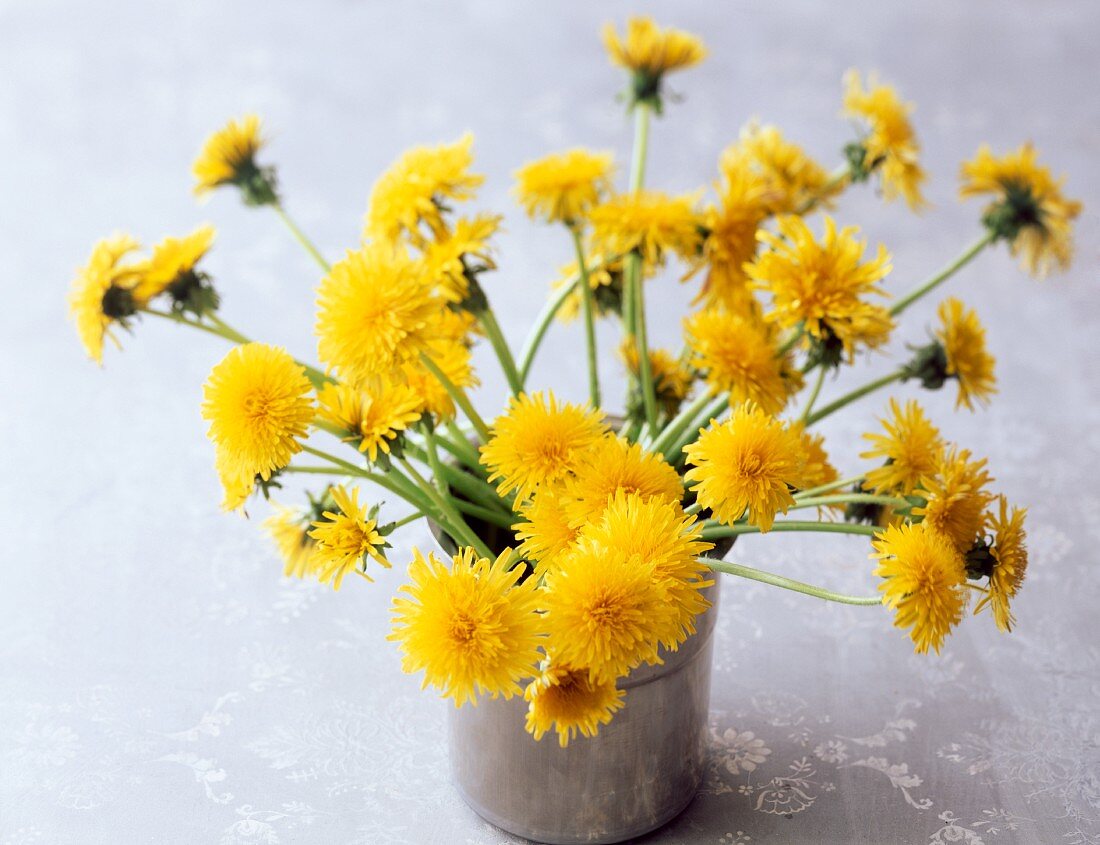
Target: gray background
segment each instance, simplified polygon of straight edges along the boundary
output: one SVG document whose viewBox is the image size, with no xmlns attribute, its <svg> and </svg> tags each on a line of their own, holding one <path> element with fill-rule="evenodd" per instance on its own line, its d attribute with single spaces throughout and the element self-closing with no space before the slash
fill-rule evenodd
<svg viewBox="0 0 1100 845">
<path fill-rule="evenodd" d="M 989 456 L 1001 491 L 1030 508 L 1032 572 L 1018 604 L 1019 632 L 1002 637 L 986 616 L 966 622 L 940 657 L 916 657 L 881 610 L 830 606 L 747 583 L 727 582 L 716 658 L 711 766 L 702 796 L 659 842 L 1100 842 L 1100 653 L 1095 599 L 1100 404 L 1095 373 L 1100 302 L 1096 289 L 1100 7 L 1090 2 L 712 4 L 464 3 L 61 2 L 0 0 L 0 246 L 4 553 L 0 594 L 0 843 L 511 842 L 459 803 L 446 778 L 445 706 L 404 675 L 385 636 L 387 607 L 402 572 L 340 591 L 280 579 L 280 566 L 255 523 L 217 512 L 218 488 L 198 411 L 201 381 L 226 349 L 217 341 L 163 325 L 143 324 L 101 371 L 85 361 L 65 314 L 64 291 L 94 240 L 120 227 L 148 241 L 212 220 L 220 235 L 208 265 L 225 297 L 224 316 L 245 331 L 310 355 L 314 268 L 269 213 L 244 209 L 228 191 L 200 209 L 190 197 L 189 165 L 204 136 L 230 116 L 253 109 L 265 116 L 288 205 L 331 257 L 355 244 L 371 181 L 403 147 L 476 132 L 478 167 L 489 176 L 476 207 L 507 214 L 498 271 L 486 283 L 511 340 L 518 345 L 569 245 L 561 234 L 525 222 L 508 199 L 511 171 L 524 160 L 575 143 L 629 153 L 629 126 L 612 95 L 623 86 L 596 38 L 600 24 L 641 8 L 703 35 L 714 53 L 705 65 L 672 80 L 687 97 L 653 128 L 650 184 L 677 191 L 710 183 L 718 153 L 752 114 L 776 122 L 830 166 L 852 131 L 838 115 L 842 71 L 877 68 L 915 102 L 934 210 L 920 219 L 860 188 L 845 198 L 837 214 L 894 251 L 893 291 L 906 290 L 977 234 L 978 206 L 955 201 L 957 164 L 986 139 L 1001 151 L 1030 137 L 1085 205 L 1074 272 L 1040 284 L 1023 276 L 1003 251 L 984 256 L 948 287 L 981 311 L 999 364 L 1000 396 L 987 413 L 952 415 L 949 395 L 923 396 L 944 433 Z M 853 539 L 747 538 L 734 558 L 854 592 L 872 589 L 866 545 Z M 555 328 L 533 379 L 575 399 L 584 394 L 580 328 Z M 883 395 L 823 425 L 835 461 L 847 475 Z M 670 278 L 652 286 L 653 335 L 673 344 L 689 293 Z M 478 405 L 492 414 L 503 398 L 501 379 L 483 348 Z M 894 347 L 922 339 L 932 302 L 914 308 Z M 891 365 L 882 356 L 826 388 L 829 396 Z M 404 531 L 394 558 L 429 540 L 422 525 Z"/>
</svg>

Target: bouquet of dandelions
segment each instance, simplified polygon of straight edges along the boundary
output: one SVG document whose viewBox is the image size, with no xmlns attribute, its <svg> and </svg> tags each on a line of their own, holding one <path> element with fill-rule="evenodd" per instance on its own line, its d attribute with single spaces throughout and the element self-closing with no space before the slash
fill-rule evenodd
<svg viewBox="0 0 1100 845">
<path fill-rule="evenodd" d="M 813 425 L 851 402 L 899 382 L 957 389 L 957 407 L 985 403 L 995 389 L 993 365 L 977 315 L 954 297 L 942 302 L 930 340 L 888 375 L 825 403 L 817 401 L 828 376 L 863 353 L 884 349 L 899 316 L 991 245 L 1004 241 L 1034 276 L 1069 264 L 1078 203 L 1068 199 L 1029 144 L 1000 158 L 984 147 L 961 167 L 961 197 L 988 196 L 979 237 L 957 259 L 897 300 L 880 287 L 892 264 L 883 246 L 869 256 L 855 226 L 838 227 L 826 212 L 847 187 L 875 180 L 884 198 L 921 209 L 923 173 L 908 106 L 892 88 L 849 73 L 842 108 L 861 126 L 835 171 L 826 171 L 772 126 L 752 124 L 720 155 L 714 201 L 701 206 L 699 193 L 673 196 L 643 187 L 651 118 L 663 112 L 665 75 L 703 60 L 705 47 L 692 35 L 634 18 L 622 37 L 609 26 L 603 36 L 612 61 L 629 72 L 628 103 L 636 124 L 628 185 L 614 188 L 612 155 L 575 149 L 533 161 L 516 172 L 515 195 L 529 216 L 561 227 L 574 255 L 517 359 L 509 349 L 488 299 L 499 215 L 460 213 L 484 178 L 472 172 L 471 138 L 407 151 L 377 180 L 370 197 L 362 242 L 332 266 L 286 214 L 273 167 L 257 162 L 263 141 L 256 116 L 231 122 L 208 139 L 194 167 L 196 194 L 233 184 L 248 205 L 273 208 L 322 269 L 315 307 L 320 369 L 296 360 L 281 348 L 251 340 L 220 318 L 218 291 L 201 264 L 215 237 L 211 226 L 162 242 L 140 257 L 136 240 L 119 234 L 98 243 L 74 282 L 70 303 L 80 337 L 93 360 L 101 361 L 104 340 L 148 315 L 225 338 L 236 345 L 209 374 L 202 405 L 228 510 L 240 510 L 255 490 L 267 497 L 284 474 L 337 476 L 302 508 L 278 507 L 265 523 L 292 574 L 340 586 L 346 574 L 387 567 L 388 535 L 424 515 L 441 527 L 459 549 L 450 562 L 416 551 L 393 609 L 393 633 L 405 665 L 460 706 L 483 695 L 527 698 L 527 728 L 537 739 L 553 728 L 563 745 L 578 733 L 591 737 L 623 704 L 616 680 L 689 637 L 715 570 L 830 600 L 889 607 L 920 653 L 939 648 L 970 602 L 1007 632 L 1027 562 L 1023 511 L 990 492 L 986 461 L 943 439 L 917 402 L 890 400 L 879 431 L 868 433 L 867 467 L 841 478 Z M 705 555 L 716 539 L 772 530 L 842 533 L 869 536 L 880 596 L 848 596 Z M 532 362 L 553 319 L 581 315 L 588 352 L 588 404 L 572 404 L 526 387 Z M 645 281 L 674 258 L 685 267 L 684 280 L 701 279 L 680 353 L 648 347 Z M 620 321 L 629 388 L 623 421 L 612 426 L 602 407 L 594 324 L 599 317 Z M 513 395 L 505 412 L 487 424 L 471 402 L 471 346 L 484 339 L 493 347 Z M 408 509 L 385 520 L 356 485 L 373 485 Z M 776 519 L 792 511 L 816 512 L 817 519 Z"/>
</svg>

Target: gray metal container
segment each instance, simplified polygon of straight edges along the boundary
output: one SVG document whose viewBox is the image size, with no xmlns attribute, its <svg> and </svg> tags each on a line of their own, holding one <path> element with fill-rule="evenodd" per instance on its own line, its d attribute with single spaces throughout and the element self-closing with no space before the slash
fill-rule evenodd
<svg viewBox="0 0 1100 845">
<path fill-rule="evenodd" d="M 519 696 L 510 700 L 482 698 L 477 705 L 449 709 L 450 759 L 455 785 L 466 802 L 483 818 L 506 831 L 542 843 L 610 843 L 624 841 L 656 829 L 681 813 L 695 797 L 703 772 L 711 674 L 713 630 L 716 622 L 719 587 L 717 582 L 705 592 L 713 605 L 696 619 L 696 632 L 675 652 L 661 651 L 664 664 L 640 667 L 620 681 L 625 705 L 593 738 L 576 737 L 563 749 L 552 731 L 537 742 L 524 729 L 527 705 Z M 446 551 L 454 544 L 433 524 L 433 531 Z M 723 556 L 731 545 L 724 542 L 710 554 Z"/>
</svg>

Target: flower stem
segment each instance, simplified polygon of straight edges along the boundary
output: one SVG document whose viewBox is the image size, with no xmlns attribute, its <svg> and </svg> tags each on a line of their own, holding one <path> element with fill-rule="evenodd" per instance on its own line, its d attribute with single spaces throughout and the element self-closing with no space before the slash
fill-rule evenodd
<svg viewBox="0 0 1100 845">
<path fill-rule="evenodd" d="M 973 243 L 957 258 L 936 274 L 894 303 L 890 310 L 891 315 L 898 315 L 910 305 L 934 289 L 971 261 L 987 246 L 994 241 L 995 235 L 992 231 L 987 231 Z"/>
<path fill-rule="evenodd" d="M 289 215 L 281 203 L 276 203 L 271 206 L 294 237 L 325 273 L 331 272 L 331 266 L 323 256 L 312 241 L 307 237 L 303 231 Z"/>
<path fill-rule="evenodd" d="M 490 308 L 486 308 L 478 312 L 478 319 L 498 358 L 513 395 L 517 395 L 523 391 L 523 383 L 516 366 L 515 360 L 495 316 Z"/>
<path fill-rule="evenodd" d="M 427 515 L 419 511 L 415 511 L 407 516 L 392 523 L 394 531 L 395 530 L 413 522 L 420 518 L 421 518 Z"/>
<path fill-rule="evenodd" d="M 901 498 L 881 495 L 856 493 L 829 495 L 817 497 L 809 497 L 798 499 L 791 509 L 796 509 L 828 505 L 854 503 L 878 504 L 896 507 L 905 507 L 910 503 L 906 500 Z"/>
<path fill-rule="evenodd" d="M 819 486 L 796 492 L 793 497 L 799 501 L 806 498 L 813 497 L 844 487 L 847 487 L 863 481 L 863 475 L 859 475 L 830 482 Z"/>
<path fill-rule="evenodd" d="M 406 458 L 402 457 L 397 459 L 416 484 L 442 514 L 443 518 L 440 520 L 453 535 L 462 542 L 473 547 L 479 555 L 493 560 L 494 556 L 488 548 L 472 530 L 452 503 L 438 492 L 416 469 Z"/>
<path fill-rule="evenodd" d="M 646 420 L 650 430 L 655 432 L 657 425 L 657 413 L 655 385 L 652 376 L 648 347 L 644 292 L 644 283 L 642 271 L 642 259 L 638 251 L 633 251 L 627 259 L 628 289 L 632 292 L 634 303 L 634 318 L 633 333 L 637 351 L 639 367 L 639 380 L 643 398 Z"/>
<path fill-rule="evenodd" d="M 169 320 L 178 324 L 188 326 L 224 339 L 238 345 L 253 342 L 249 338 L 232 327 L 214 313 L 209 313 L 205 315 L 213 325 L 208 325 L 198 320 L 191 319 L 181 314 L 145 307 L 141 313 Z M 305 370 L 307 376 L 314 385 L 319 388 L 333 379 L 314 367 L 295 358 L 295 362 Z"/>
<path fill-rule="evenodd" d="M 590 279 L 580 233 L 576 226 L 568 226 L 573 240 L 579 269 L 586 340 L 590 404 L 593 409 L 600 409 L 601 403 L 595 324 L 594 294 L 591 288 Z"/>
<path fill-rule="evenodd" d="M 456 467 L 441 463 L 440 468 L 445 482 L 473 501 L 507 514 L 511 513 L 510 506 L 501 499 L 494 488 L 486 482 Z M 422 463 L 430 466 L 429 452 L 408 441 L 405 447 L 407 452 Z"/>
<path fill-rule="evenodd" d="M 851 534 L 870 536 L 874 536 L 881 530 L 874 527 L 854 524 L 811 521 L 784 520 L 774 522 L 769 530 L 784 532 L 809 532 Z M 703 539 L 711 539 L 757 533 L 763 533 L 758 526 L 742 523 L 731 525 L 721 525 L 708 521 L 702 532 Z"/>
<path fill-rule="evenodd" d="M 348 475 L 365 479 L 374 483 L 405 500 L 420 510 L 430 509 L 430 503 L 406 479 L 378 474 L 352 464 L 328 453 L 301 443 L 303 451 L 328 461 L 335 466 L 329 468 L 297 466 L 291 465 L 284 468 L 289 473 L 299 473 L 341 475 Z"/>
<path fill-rule="evenodd" d="M 545 335 L 558 312 L 581 281 L 579 274 L 568 284 L 559 289 L 554 297 L 548 300 L 532 328 L 525 342 L 520 354 L 519 372 L 521 384 L 525 384 L 536 355 L 540 347 Z"/>
<path fill-rule="evenodd" d="M 483 442 L 487 442 L 490 438 L 490 432 L 484 421 L 476 411 L 466 394 L 461 388 L 455 385 L 429 356 L 422 352 L 419 357 L 425 367 L 432 373 L 445 389 L 454 402 L 459 406 L 472 424 Z"/>
<path fill-rule="evenodd" d="M 494 525 L 511 530 L 516 522 L 515 516 L 506 514 L 498 510 L 489 509 L 457 497 L 453 502 L 456 509 L 471 516 L 479 518 Z"/>
<path fill-rule="evenodd" d="M 484 466 L 480 463 L 480 457 L 476 449 L 471 445 L 467 436 L 452 418 L 445 423 L 450 437 L 438 437 L 439 444 L 461 461 L 468 467 L 484 477 L 486 473 Z"/>
<path fill-rule="evenodd" d="M 632 193 L 639 191 L 644 187 L 644 179 L 646 167 L 651 110 L 647 102 L 641 101 L 635 105 L 634 112 L 635 120 L 631 170 L 629 188 Z"/>
<path fill-rule="evenodd" d="M 805 418 L 805 426 L 809 426 L 839 409 L 881 388 L 899 380 L 906 375 L 905 370 L 898 370 L 871 382 L 846 394 L 823 408 Z"/>
<path fill-rule="evenodd" d="M 819 368 L 819 372 L 805 408 L 800 418 L 801 424 L 806 425 L 812 411 L 814 405 L 819 395 L 823 385 L 827 370 L 824 366 Z"/>
<path fill-rule="evenodd" d="M 704 392 L 690 404 L 682 409 L 665 427 L 649 447 L 650 452 L 663 454 L 682 432 L 689 427 L 702 411 L 706 407 L 714 400 L 711 394 Z"/>
<path fill-rule="evenodd" d="M 853 596 L 834 592 L 769 572 L 733 563 L 718 561 L 703 557 L 698 560 L 714 571 L 735 575 L 829 601 L 853 605 L 869 606 L 881 604 L 881 597 L 873 596 Z"/>
</svg>

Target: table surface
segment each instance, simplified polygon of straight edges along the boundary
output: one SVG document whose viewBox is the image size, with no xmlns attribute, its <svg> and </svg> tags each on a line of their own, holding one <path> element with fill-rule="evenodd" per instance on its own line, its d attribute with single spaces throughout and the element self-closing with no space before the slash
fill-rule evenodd
<svg viewBox="0 0 1100 845">
<path fill-rule="evenodd" d="M 524 160 L 577 143 L 629 154 L 629 124 L 613 96 L 624 82 L 605 60 L 596 33 L 606 17 L 625 18 L 629 4 L 436 3 L 72 2 L 0 0 L 0 250 L 4 471 L 0 485 L 6 537 L 0 604 L 0 843 L 514 843 L 460 803 L 447 778 L 444 704 L 403 674 L 384 632 L 401 568 L 339 592 L 287 579 L 253 519 L 223 515 L 198 408 L 201 382 L 225 347 L 166 325 L 139 325 L 101 370 L 84 361 L 63 309 L 68 280 L 96 237 L 124 228 L 148 241 L 213 220 L 221 233 L 208 265 L 224 295 L 224 316 L 243 330 L 309 355 L 315 270 L 270 213 L 246 209 L 227 191 L 198 208 L 189 193 L 189 164 L 204 135 L 230 116 L 253 108 L 266 118 L 289 207 L 331 256 L 355 244 L 371 181 L 403 147 L 476 133 L 479 168 L 489 176 L 476 207 L 505 212 L 499 270 L 485 282 L 511 342 L 519 344 L 569 246 L 560 233 L 526 222 L 509 201 L 510 173 Z M 1041 283 L 1023 277 L 1003 250 L 984 256 L 949 285 L 982 313 L 999 366 L 1000 394 L 987 412 L 953 415 L 947 391 L 922 397 L 946 435 L 989 456 L 999 490 L 1028 507 L 1032 568 L 1017 605 L 1018 631 L 1005 637 L 984 617 L 967 620 L 940 656 L 916 656 L 882 610 L 829 605 L 748 582 L 727 582 L 717 642 L 709 766 L 698 801 L 652 842 L 1100 843 L 1100 649 L 1096 586 L 1100 405 L 1096 374 L 1100 305 L 1097 278 L 1100 101 L 1095 94 L 1100 6 L 1091 2 L 923 4 L 801 3 L 781 8 L 698 2 L 640 8 L 705 36 L 713 57 L 671 82 L 684 96 L 652 130 L 651 185 L 690 191 L 714 180 L 716 156 L 751 115 L 774 121 L 829 163 L 852 131 L 839 116 L 840 77 L 847 67 L 876 68 L 915 102 L 934 209 L 921 217 L 882 203 L 871 188 L 852 190 L 836 213 L 894 251 L 893 291 L 906 290 L 977 235 L 979 207 L 955 200 L 957 164 L 985 140 L 1001 150 L 1030 138 L 1086 205 L 1073 272 Z M 873 589 L 863 541 L 772 536 L 739 543 L 736 559 L 855 593 Z M 580 328 L 553 329 L 533 381 L 579 399 L 585 386 Z M 884 395 L 822 426 L 837 465 L 851 469 Z M 653 335 L 672 344 L 690 293 L 671 279 L 652 286 Z M 479 349 L 481 409 L 492 414 L 505 393 L 487 349 Z M 895 351 L 922 338 L 934 303 L 921 303 L 900 331 Z M 833 395 L 891 365 L 883 355 L 826 387 Z M 399 535 L 395 559 L 430 540 L 420 524 Z M 607 363 L 608 395 L 618 395 L 617 366 Z"/>
</svg>

